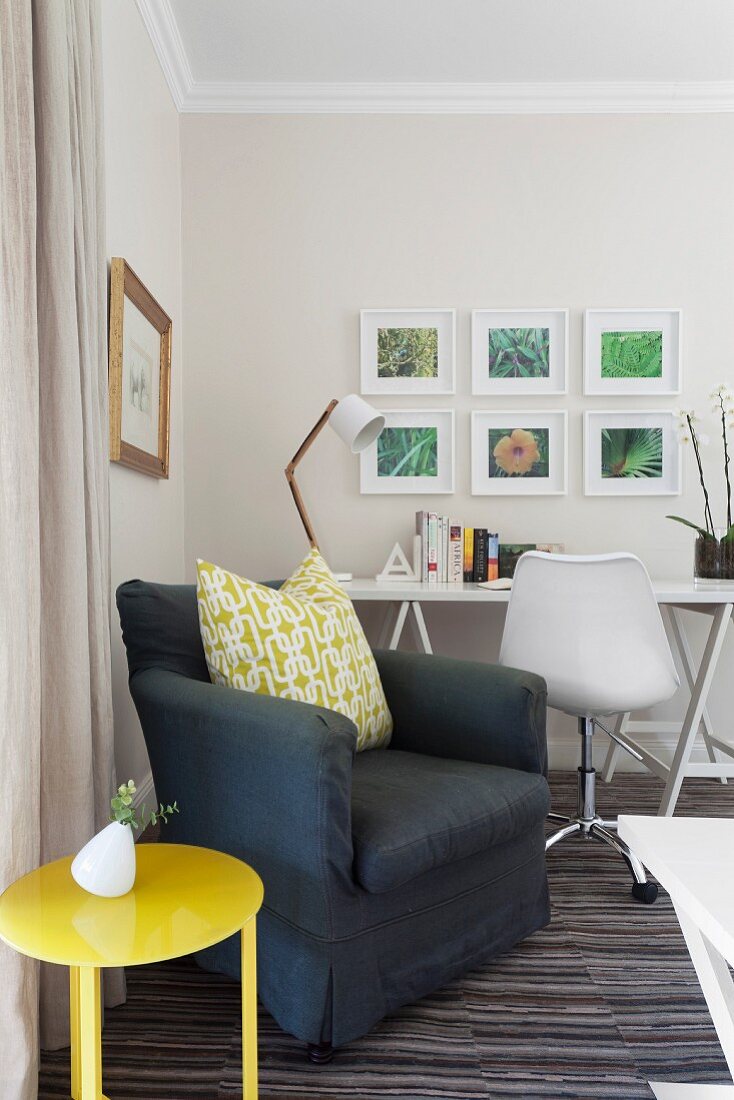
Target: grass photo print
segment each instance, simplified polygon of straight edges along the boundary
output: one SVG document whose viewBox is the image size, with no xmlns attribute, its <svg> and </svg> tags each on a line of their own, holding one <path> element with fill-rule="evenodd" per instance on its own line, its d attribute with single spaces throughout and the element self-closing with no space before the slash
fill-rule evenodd
<svg viewBox="0 0 734 1100">
<path fill-rule="evenodd" d="M 385 420 L 385 426 L 375 442 L 360 453 L 360 487 L 362 493 L 387 494 L 427 494 L 450 493 L 454 492 L 454 410 L 415 409 L 411 410 L 382 410 Z"/>
<path fill-rule="evenodd" d="M 377 477 L 438 477 L 438 432 L 436 427 L 385 427 L 377 441 Z"/>
</svg>

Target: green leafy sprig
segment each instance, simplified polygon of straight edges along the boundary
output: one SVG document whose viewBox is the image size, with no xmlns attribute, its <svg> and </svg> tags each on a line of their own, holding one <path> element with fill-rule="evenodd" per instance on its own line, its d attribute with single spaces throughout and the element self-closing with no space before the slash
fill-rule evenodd
<svg viewBox="0 0 734 1100">
<path fill-rule="evenodd" d="M 130 779 L 127 783 L 119 786 L 116 794 L 111 800 L 111 812 L 110 820 L 125 825 L 129 825 L 136 830 L 140 828 L 144 829 L 150 825 L 155 825 L 160 821 L 167 825 L 169 816 L 180 812 L 176 801 L 166 805 L 160 803 L 158 809 L 147 812 L 144 803 L 138 819 L 134 799 L 137 789 L 134 780 Z"/>
</svg>

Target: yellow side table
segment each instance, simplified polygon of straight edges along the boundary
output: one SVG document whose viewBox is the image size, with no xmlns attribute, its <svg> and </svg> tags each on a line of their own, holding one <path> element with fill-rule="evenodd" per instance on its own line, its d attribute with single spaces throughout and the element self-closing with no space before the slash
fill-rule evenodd
<svg viewBox="0 0 734 1100">
<path fill-rule="evenodd" d="M 104 899 L 84 892 L 70 876 L 70 856 L 46 865 L 16 881 L 0 896 L 0 937 L 12 948 L 35 959 L 70 966 L 71 1050 L 72 1100 L 106 1100 L 102 1093 L 100 969 L 168 960 L 209 947 L 241 930 L 242 938 L 242 1012 L 243 1100 L 257 1100 L 256 916 L 264 897 L 260 877 L 242 861 L 215 851 L 186 845 L 144 844 L 137 847 L 137 874 L 134 889 L 122 898 Z"/>
</svg>

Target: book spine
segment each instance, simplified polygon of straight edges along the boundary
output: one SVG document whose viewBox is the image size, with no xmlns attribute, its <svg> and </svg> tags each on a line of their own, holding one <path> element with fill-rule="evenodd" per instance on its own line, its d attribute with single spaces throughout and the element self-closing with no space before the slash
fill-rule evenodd
<svg viewBox="0 0 734 1100">
<path fill-rule="evenodd" d="M 438 514 L 436 524 L 436 580 L 440 583 L 442 579 L 442 517 Z"/>
<path fill-rule="evenodd" d="M 442 569 L 441 578 L 444 583 L 448 582 L 449 576 L 449 520 L 445 515 L 442 519 Z"/>
<path fill-rule="evenodd" d="M 487 579 L 491 581 L 499 579 L 499 538 L 498 534 L 488 534 L 487 563 Z"/>
<path fill-rule="evenodd" d="M 487 580 L 487 533 L 486 529 L 475 529 L 474 534 L 474 556 L 473 579 L 476 584 Z"/>
<path fill-rule="evenodd" d="M 462 526 L 454 522 L 450 521 L 449 528 L 449 544 L 450 548 L 449 559 L 449 575 L 448 580 L 452 583 L 459 583 L 463 581 L 463 531 Z"/>
<path fill-rule="evenodd" d="M 438 537 L 437 539 L 438 518 L 435 513 L 430 513 L 428 520 L 428 579 L 429 583 L 435 583 L 438 579 L 437 568 L 438 570 Z"/>
<path fill-rule="evenodd" d="M 463 563 L 463 580 L 468 583 L 473 581 L 474 537 L 474 529 L 470 527 L 464 527 L 464 534 Z"/>
<path fill-rule="evenodd" d="M 416 532 L 421 538 L 421 581 L 426 581 L 428 578 L 428 532 L 427 528 L 428 522 L 428 513 L 425 511 L 416 511 Z"/>
</svg>

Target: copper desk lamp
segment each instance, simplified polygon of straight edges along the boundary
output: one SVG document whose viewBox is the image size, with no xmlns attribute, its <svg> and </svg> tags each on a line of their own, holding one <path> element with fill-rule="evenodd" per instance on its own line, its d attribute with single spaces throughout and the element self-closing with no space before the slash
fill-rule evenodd
<svg viewBox="0 0 734 1100">
<path fill-rule="evenodd" d="M 355 454 L 362 451 L 375 441 L 385 426 L 385 417 L 356 394 L 350 394 L 339 401 L 332 399 L 321 416 L 304 440 L 285 470 L 285 475 L 311 547 L 318 549 L 316 537 L 295 478 L 295 469 L 327 423 L 350 449 Z"/>
</svg>

